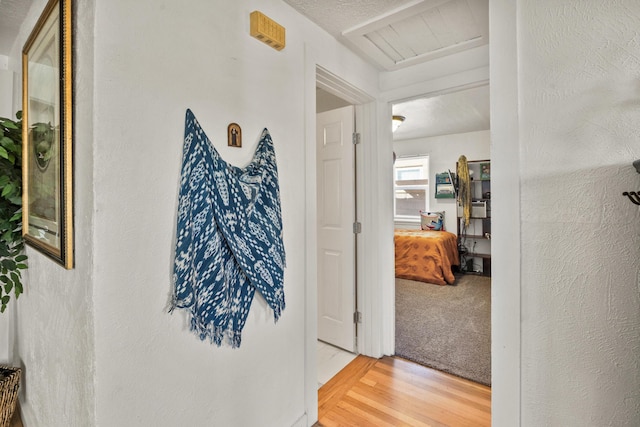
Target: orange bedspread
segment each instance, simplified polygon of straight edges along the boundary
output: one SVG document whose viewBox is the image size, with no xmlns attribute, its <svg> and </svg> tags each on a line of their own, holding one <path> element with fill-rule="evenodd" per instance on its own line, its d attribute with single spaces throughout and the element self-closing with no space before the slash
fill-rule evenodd
<svg viewBox="0 0 640 427">
<path fill-rule="evenodd" d="M 395 230 L 395 277 L 400 278 L 414 280 L 441 285 L 452 284 L 455 280 L 451 267 L 459 264 L 456 235 L 445 231 Z"/>
</svg>

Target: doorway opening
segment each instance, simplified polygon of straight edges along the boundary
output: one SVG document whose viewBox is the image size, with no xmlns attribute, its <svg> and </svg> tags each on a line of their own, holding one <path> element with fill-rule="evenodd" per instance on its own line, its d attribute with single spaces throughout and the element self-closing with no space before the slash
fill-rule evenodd
<svg viewBox="0 0 640 427">
<path fill-rule="evenodd" d="M 486 81 L 392 103 L 392 116 L 402 116 L 405 121 L 393 132 L 394 182 L 395 301 L 395 354 L 406 359 L 486 385 L 491 385 L 491 284 L 490 273 L 491 247 L 490 148 L 489 85 Z M 470 189 L 474 208 L 468 225 L 462 217 L 458 164 L 463 155 L 469 162 L 464 165 L 471 174 Z"/>
<path fill-rule="evenodd" d="M 355 133 L 354 106 L 348 105 L 343 107 L 316 113 L 316 140 L 317 226 L 318 244 L 317 248 L 318 318 L 318 339 L 339 348 L 352 352 L 356 352 L 356 326 L 354 314 L 357 310 L 356 297 L 356 256 L 357 248 L 356 237 L 358 220 L 356 206 L 356 155 L 353 140 Z"/>
<path fill-rule="evenodd" d="M 353 104 L 317 86 L 316 91 L 316 163 L 317 203 L 317 332 L 318 340 L 317 355 L 318 389 L 326 383 L 356 357 L 357 351 L 357 273 L 357 231 L 356 226 L 358 222 L 356 173 L 357 165 L 356 144 L 353 143 L 356 132 L 355 108 Z"/>
<path fill-rule="evenodd" d="M 319 363 L 331 358 L 329 372 L 324 367 L 316 372 L 324 376 L 318 382 L 326 381 L 360 353 L 367 353 L 363 317 L 358 307 L 363 307 L 363 297 L 367 294 L 361 288 L 363 275 L 371 274 L 363 270 L 363 261 L 367 255 L 363 242 L 370 230 L 359 228 L 368 226 L 362 219 L 365 215 L 364 191 L 365 183 L 363 163 L 364 145 L 368 143 L 370 132 L 366 126 L 371 126 L 371 105 L 373 98 L 322 67 L 315 64 L 315 133 L 314 147 L 308 146 L 313 153 L 313 160 L 307 165 L 312 167 L 314 202 L 312 226 L 312 280 L 316 282 L 315 321 L 314 336 L 324 343 L 313 343 L 311 351 L 315 351 L 315 367 L 320 368 Z"/>
</svg>

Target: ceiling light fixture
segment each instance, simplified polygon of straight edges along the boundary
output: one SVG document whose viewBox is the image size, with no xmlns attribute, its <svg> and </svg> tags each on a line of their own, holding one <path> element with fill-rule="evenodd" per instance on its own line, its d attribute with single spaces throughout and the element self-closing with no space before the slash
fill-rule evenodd
<svg viewBox="0 0 640 427">
<path fill-rule="evenodd" d="M 405 121 L 405 117 L 400 115 L 393 115 L 392 118 L 392 132 L 395 132 L 400 125 Z"/>
</svg>

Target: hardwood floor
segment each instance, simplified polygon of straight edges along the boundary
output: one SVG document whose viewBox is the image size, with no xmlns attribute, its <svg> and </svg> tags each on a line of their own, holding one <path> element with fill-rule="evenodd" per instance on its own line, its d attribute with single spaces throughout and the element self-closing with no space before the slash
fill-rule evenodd
<svg viewBox="0 0 640 427">
<path fill-rule="evenodd" d="M 19 403 L 18 403 L 15 409 L 11 422 L 10 421 L 9 427 L 23 427 L 23 424 L 20 416 L 20 412 Z"/>
<path fill-rule="evenodd" d="M 376 359 L 359 356 L 322 387 L 318 390 L 319 412 L 317 427 L 391 426 L 480 427 L 491 425 L 491 391 L 489 387 L 425 367 L 403 359 L 391 357 Z"/>
<path fill-rule="evenodd" d="M 486 386 L 428 368 L 399 358 L 387 357 L 376 359 L 363 356 L 358 357 L 318 390 L 319 420 L 317 427 L 395 426 L 466 427 L 491 427 L 491 388 Z M 18 406 L 14 414 L 10 427 L 22 427 Z"/>
</svg>

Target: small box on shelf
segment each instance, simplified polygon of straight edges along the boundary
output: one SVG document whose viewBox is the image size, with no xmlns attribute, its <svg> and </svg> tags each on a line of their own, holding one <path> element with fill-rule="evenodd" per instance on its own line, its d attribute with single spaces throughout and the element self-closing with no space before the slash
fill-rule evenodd
<svg viewBox="0 0 640 427">
<path fill-rule="evenodd" d="M 486 218 L 488 215 L 487 201 L 473 201 L 471 208 L 471 218 Z M 463 208 L 460 204 L 457 207 L 457 216 L 462 218 L 463 214 Z"/>
</svg>

